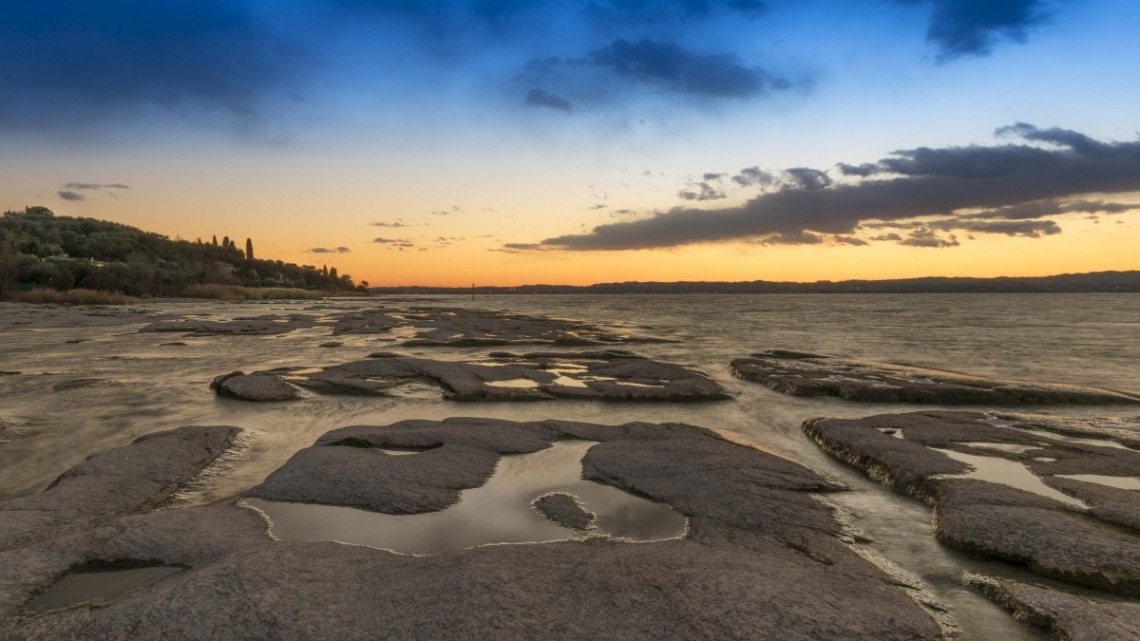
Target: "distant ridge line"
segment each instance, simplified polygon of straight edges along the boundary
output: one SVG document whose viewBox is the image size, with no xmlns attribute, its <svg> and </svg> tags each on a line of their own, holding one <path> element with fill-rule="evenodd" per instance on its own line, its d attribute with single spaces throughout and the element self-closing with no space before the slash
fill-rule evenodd
<svg viewBox="0 0 1140 641">
<path fill-rule="evenodd" d="M 767 281 L 722 282 L 714 281 L 634 282 L 601 283 L 583 286 L 538 284 L 509 287 L 498 286 L 454 287 L 410 286 L 371 287 L 370 291 L 375 294 L 575 294 L 690 294 L 845 293 L 1120 293 L 1140 293 L 1140 270 L 1108 271 L 1035 277 L 924 277 L 903 279 L 824 281 L 810 283 Z"/>
</svg>

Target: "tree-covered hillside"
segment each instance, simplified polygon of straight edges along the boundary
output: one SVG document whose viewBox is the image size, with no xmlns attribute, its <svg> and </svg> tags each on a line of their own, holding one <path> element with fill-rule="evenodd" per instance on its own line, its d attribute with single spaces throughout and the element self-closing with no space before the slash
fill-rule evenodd
<svg viewBox="0 0 1140 641">
<path fill-rule="evenodd" d="M 0 291 L 38 287 L 64 291 L 75 288 L 120 292 L 133 296 L 178 296 L 190 285 L 220 284 L 253 287 L 284 287 L 333 292 L 360 289 L 347 274 L 338 274 L 335 268 L 305 266 L 253 257 L 253 241 L 247 238 L 244 251 L 228 237 L 194 241 L 177 240 L 121 224 L 93 219 L 57 216 L 45 207 L 29 207 L 23 212 L 6 212 L 0 220 Z"/>
</svg>

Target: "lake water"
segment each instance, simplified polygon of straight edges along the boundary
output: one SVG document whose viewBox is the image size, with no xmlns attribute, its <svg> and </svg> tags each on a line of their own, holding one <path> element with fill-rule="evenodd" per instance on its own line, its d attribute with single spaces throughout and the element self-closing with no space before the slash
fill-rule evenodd
<svg viewBox="0 0 1140 641">
<path fill-rule="evenodd" d="M 921 410 L 924 406 L 875 405 L 788 397 L 730 376 L 728 361 L 768 348 L 808 350 L 1035 381 L 1060 382 L 1134 392 L 1140 391 L 1140 295 L 1120 294 L 912 295 L 746 295 L 526 296 L 432 299 L 422 304 L 485 308 L 574 319 L 680 339 L 679 343 L 634 345 L 635 352 L 699 368 L 736 394 L 733 401 L 698 404 L 620 404 L 564 400 L 534 403 L 463 404 L 444 401 L 434 392 L 401 398 L 310 396 L 296 403 L 258 404 L 219 399 L 207 386 L 219 374 L 287 366 L 324 366 L 357 359 L 379 350 L 446 359 L 484 355 L 486 349 L 400 348 L 375 336 L 341 336 L 342 348 L 320 348 L 330 332 L 325 326 L 269 337 L 195 337 L 137 332 L 141 324 L 86 328 L 31 328 L 0 331 L 0 371 L 20 371 L 22 375 L 0 375 L 0 499 L 32 493 L 93 452 L 126 443 L 143 433 L 190 424 L 229 424 L 247 429 L 242 449 L 179 499 L 186 505 L 223 499 L 257 483 L 297 451 L 331 429 L 354 424 L 382 425 L 409 418 L 439 419 L 451 416 L 479 416 L 521 420 L 555 418 L 604 423 L 678 421 L 701 425 L 801 463 L 850 485 L 856 491 L 829 496 L 873 541 L 868 547 L 926 581 L 963 627 L 965 639 L 1037 639 L 995 607 L 961 588 L 961 573 L 974 569 L 1018 577 L 1016 569 L 950 551 L 935 542 L 926 506 L 895 495 L 821 452 L 798 428 L 806 418 L 823 415 L 854 417 L 884 412 Z M 385 304 L 383 299 L 339 300 L 233 304 L 193 301 L 152 301 L 137 306 L 158 312 L 223 317 L 369 307 Z M 1065 416 L 1135 416 L 1135 408 L 1082 408 L 1033 409 Z M 54 392 L 53 385 L 82 378 L 100 379 L 97 383 Z M 175 340 L 187 346 L 163 346 Z"/>
</svg>

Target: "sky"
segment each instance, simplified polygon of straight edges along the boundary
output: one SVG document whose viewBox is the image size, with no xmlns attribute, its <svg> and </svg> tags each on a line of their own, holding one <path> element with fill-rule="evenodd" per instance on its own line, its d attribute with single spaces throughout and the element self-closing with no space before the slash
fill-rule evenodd
<svg viewBox="0 0 1140 641">
<path fill-rule="evenodd" d="M 179 238 L 252 237 L 258 256 L 332 267 L 375 285 L 498 285 L 691 280 L 830 280 L 929 276 L 1040 275 L 1140 268 L 1140 3 L 1131 0 L 583 0 L 195 0 L 4 0 L 0 16 L 0 209 L 45 205 L 58 213 L 117 221 Z"/>
</svg>

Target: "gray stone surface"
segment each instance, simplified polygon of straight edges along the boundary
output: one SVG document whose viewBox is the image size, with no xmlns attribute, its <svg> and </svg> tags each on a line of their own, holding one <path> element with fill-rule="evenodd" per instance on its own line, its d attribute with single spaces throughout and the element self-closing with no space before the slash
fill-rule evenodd
<svg viewBox="0 0 1140 641">
<path fill-rule="evenodd" d="M 412 307 L 403 316 L 406 322 L 418 330 L 416 338 L 404 342 L 405 346 L 442 346 L 461 347 L 542 344 L 560 347 L 568 347 L 653 342 L 672 342 L 664 338 L 627 334 L 574 320 L 532 316 L 512 312 L 461 308 L 429 307 Z"/>
<path fill-rule="evenodd" d="M 567 528 L 580 531 L 585 531 L 590 529 L 596 519 L 596 515 L 586 509 L 576 497 L 564 492 L 554 492 L 538 497 L 533 503 L 534 508 L 545 517 Z"/>
<path fill-rule="evenodd" d="M 147 510 L 163 503 L 202 469 L 225 451 L 240 430 L 233 427 L 185 427 L 141 436 L 129 445 L 100 452 L 62 474 L 42 493 L 0 502 L 0 550 L 16 548 L 86 528 L 115 517 Z"/>
<path fill-rule="evenodd" d="M 1134 602 L 1096 601 L 1048 588 L 1009 580 L 974 574 L 967 577 L 967 586 L 1010 612 L 1014 617 L 1028 625 L 1047 631 L 1056 639 L 1063 641 L 1140 641 L 1140 604 Z"/>
<path fill-rule="evenodd" d="M 404 382 L 416 380 L 432 382 L 441 386 L 445 398 L 457 401 L 528 401 L 575 398 L 615 401 L 670 401 L 675 402 L 721 400 L 729 398 L 728 392 L 710 378 L 698 372 L 675 364 L 656 361 L 621 351 L 580 353 L 544 353 L 524 354 L 496 353 L 484 362 L 447 361 L 378 353 L 367 359 L 324 368 L 316 373 L 288 378 L 290 382 L 327 394 L 371 394 L 388 395 L 393 388 Z"/>
<path fill-rule="evenodd" d="M 257 512 L 227 505 L 166 510 L 114 520 L 89 531 L 0 554 L 0 614 L 9 624 L 0 631 L 4 641 L 73 638 L 109 640 L 256 639 L 431 639 L 520 640 L 758 639 L 788 641 L 915 641 L 942 638 L 932 617 L 880 570 L 847 548 L 828 509 L 810 493 L 837 489 L 813 472 L 778 457 L 722 440 L 712 432 L 679 424 L 603 426 L 557 421 L 522 423 L 484 419 L 450 419 L 441 422 L 405 421 L 386 428 L 361 426 L 332 431 L 284 466 L 254 493 L 272 486 L 302 495 L 313 479 L 357 477 L 357 490 L 333 481 L 319 490 L 339 505 L 368 496 L 409 480 L 400 500 L 418 508 L 440 504 L 438 495 L 414 487 L 433 475 L 446 485 L 466 484 L 504 454 L 541 449 L 560 438 L 599 440 L 583 463 L 585 475 L 672 505 L 690 518 L 691 529 L 684 539 L 632 544 L 603 538 L 561 543 L 484 546 L 429 556 L 413 556 L 330 542 L 281 542 L 270 539 Z M 185 567 L 185 571 L 99 607 L 76 606 L 31 617 L 25 606 L 34 594 L 75 569 L 115 559 Z M 365 466 L 356 459 L 373 447 L 426 447 L 439 446 L 408 457 L 378 455 Z M 309 459 L 304 452 L 324 450 L 331 458 Z M 424 474 L 403 468 L 406 460 L 423 467 Z M 396 477 L 369 468 L 390 468 Z"/>
<path fill-rule="evenodd" d="M 248 374 L 239 371 L 217 377 L 212 381 L 210 387 L 220 396 L 240 400 L 258 402 L 271 402 L 292 400 L 300 397 L 299 391 L 276 376 L 258 373 Z"/>
<path fill-rule="evenodd" d="M 825 450 L 894 489 L 923 499 L 934 508 L 934 526 L 940 540 L 952 547 L 997 558 L 1024 566 L 1044 576 L 1130 596 L 1140 596 L 1140 538 L 1134 530 L 1116 527 L 1134 517 L 1135 502 L 1115 503 L 1120 495 L 1108 488 L 1098 491 L 1092 509 L 1085 510 L 1038 493 L 1012 487 L 998 479 L 956 478 L 972 468 L 932 447 L 1016 462 L 1051 486 L 1079 497 L 1081 491 L 1072 491 L 1072 482 L 1052 475 L 1089 473 L 1114 476 L 1140 476 L 1140 452 L 1112 445 L 1116 441 L 1106 436 L 1104 445 L 1074 442 L 1019 428 L 1017 422 L 995 424 L 991 416 L 970 412 L 933 411 L 882 415 L 855 420 L 819 418 L 806 421 L 803 429 Z M 986 445 L 1014 446 L 1010 449 L 995 449 Z"/>
<path fill-rule="evenodd" d="M 783 350 L 770 350 L 731 362 L 732 373 L 741 378 L 760 383 L 787 395 L 808 397 L 829 396 L 858 402 L 953 404 L 1028 405 L 1066 404 L 1083 405 L 1140 403 L 1140 396 L 1113 391 L 1058 384 L 1015 381 L 893 364 L 858 360 L 844 357 Z"/>
<path fill-rule="evenodd" d="M 242 335 L 264 336 L 284 334 L 299 329 L 313 327 L 317 320 L 316 316 L 304 314 L 289 314 L 284 316 L 269 314 L 260 316 L 240 317 L 228 321 L 199 319 L 164 320 L 149 324 L 139 331 L 144 332 L 179 333 L 192 336 L 223 335 L 235 336 Z"/>
</svg>

